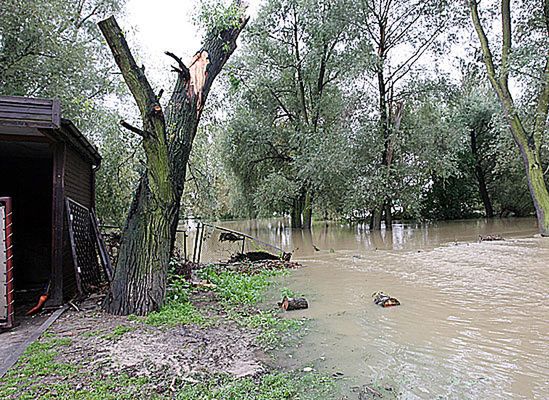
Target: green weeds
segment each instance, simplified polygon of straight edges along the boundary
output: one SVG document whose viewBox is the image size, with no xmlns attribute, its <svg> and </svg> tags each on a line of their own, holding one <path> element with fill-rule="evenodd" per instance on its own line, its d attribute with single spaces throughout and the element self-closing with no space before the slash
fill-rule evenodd
<svg viewBox="0 0 549 400">
<path fill-rule="evenodd" d="M 194 385 L 185 385 L 177 395 L 178 400 L 285 400 L 293 399 L 298 400 L 330 399 L 334 397 L 334 385 L 332 380 L 316 374 L 298 374 L 272 373 L 263 376 L 259 382 L 249 378 L 236 379 L 227 377 L 219 377 L 215 379 L 211 379 L 207 382 Z"/>
<path fill-rule="evenodd" d="M 263 298 L 265 291 L 272 283 L 274 277 L 281 276 L 287 273 L 285 270 L 269 270 L 261 271 L 256 274 L 249 275 L 232 271 L 221 271 L 212 267 L 208 267 L 200 271 L 200 277 L 218 286 L 214 289 L 225 302 L 234 305 L 251 305 L 259 303 Z"/>
</svg>

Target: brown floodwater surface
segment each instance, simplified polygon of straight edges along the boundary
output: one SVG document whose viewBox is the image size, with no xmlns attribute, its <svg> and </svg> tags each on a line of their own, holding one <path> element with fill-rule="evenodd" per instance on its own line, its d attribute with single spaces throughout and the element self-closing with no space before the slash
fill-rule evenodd
<svg viewBox="0 0 549 400">
<path fill-rule="evenodd" d="M 307 296 L 311 305 L 309 310 L 285 314 L 289 317 L 307 317 L 313 320 L 301 347 L 286 350 L 286 363 L 291 367 L 311 366 L 322 372 L 342 372 L 349 386 L 373 383 L 392 386 L 400 398 L 413 399 L 451 398 L 456 399 L 549 399 L 549 238 L 533 238 L 536 228 L 534 219 L 487 220 L 395 225 L 392 231 L 370 232 L 363 227 L 332 223 L 314 225 L 312 232 L 291 231 L 282 220 L 264 220 L 223 222 L 218 225 L 244 232 L 294 252 L 294 258 L 306 266 L 284 277 L 284 285 Z M 383 309 L 373 304 L 371 294 L 379 289 L 397 298 L 402 306 Z M 501 234 L 506 241 L 477 243 L 479 234 Z"/>
</svg>

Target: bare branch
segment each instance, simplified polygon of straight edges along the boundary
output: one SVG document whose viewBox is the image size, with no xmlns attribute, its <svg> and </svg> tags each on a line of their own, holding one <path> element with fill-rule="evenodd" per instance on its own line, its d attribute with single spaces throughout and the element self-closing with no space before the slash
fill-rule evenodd
<svg viewBox="0 0 549 400">
<path fill-rule="evenodd" d="M 190 72 L 188 68 L 183 62 L 180 58 L 173 53 L 166 50 L 165 54 L 175 60 L 178 66 L 179 67 L 173 67 L 172 65 L 172 71 L 174 71 L 182 75 L 183 79 L 187 82 L 190 78 Z"/>
</svg>

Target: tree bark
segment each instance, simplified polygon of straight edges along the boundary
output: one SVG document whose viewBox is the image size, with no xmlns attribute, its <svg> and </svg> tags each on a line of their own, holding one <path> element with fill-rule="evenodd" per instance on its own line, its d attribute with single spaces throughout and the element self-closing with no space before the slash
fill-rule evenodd
<svg viewBox="0 0 549 400">
<path fill-rule="evenodd" d="M 114 276 L 104 307 L 108 312 L 119 315 L 135 314 L 144 315 L 161 307 L 165 297 L 168 265 L 175 243 L 181 197 L 183 193 L 187 165 L 200 118 L 211 86 L 224 65 L 236 48 L 236 40 L 247 22 L 248 18 L 241 18 L 237 27 L 224 28 L 221 32 L 216 28 L 206 36 L 203 47 L 194 57 L 189 68 L 181 60 L 171 53 L 165 53 L 176 61 L 177 66 L 172 68 L 179 74 L 166 114 L 159 103 L 159 97 L 155 94 L 144 73 L 144 68 L 137 66 L 121 30 L 113 16 L 98 24 L 113 54 L 115 60 L 139 108 L 144 129 L 135 128 L 123 121 L 123 126 L 142 137 L 146 160 L 146 168 L 134 197 L 123 234 Z"/>
<path fill-rule="evenodd" d="M 388 199 L 384 206 L 385 218 L 386 229 L 391 230 L 392 230 L 393 217 L 392 216 L 392 204 L 391 200 Z"/>
<path fill-rule="evenodd" d="M 382 207 L 378 207 L 380 208 L 376 208 L 371 211 L 371 217 L 370 230 L 381 230 L 381 226 L 383 209 Z"/>
</svg>

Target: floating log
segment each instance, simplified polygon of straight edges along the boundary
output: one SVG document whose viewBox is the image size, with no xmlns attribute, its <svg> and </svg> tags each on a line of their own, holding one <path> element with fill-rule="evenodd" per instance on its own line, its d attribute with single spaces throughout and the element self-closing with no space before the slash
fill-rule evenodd
<svg viewBox="0 0 549 400">
<path fill-rule="evenodd" d="M 495 235 L 479 235 L 479 242 L 486 241 L 503 241 L 504 239 L 501 235 L 497 234 L 493 234 Z"/>
<path fill-rule="evenodd" d="M 396 306 L 400 305 L 400 302 L 395 298 L 391 297 L 388 295 L 380 291 L 381 292 L 374 292 L 372 295 L 375 304 L 379 305 L 382 307 L 387 307 Z"/>
<path fill-rule="evenodd" d="M 286 311 L 298 310 L 303 309 L 307 309 L 308 307 L 308 301 L 304 298 L 289 298 L 285 295 L 281 302 L 278 303 L 279 306 Z"/>
</svg>

